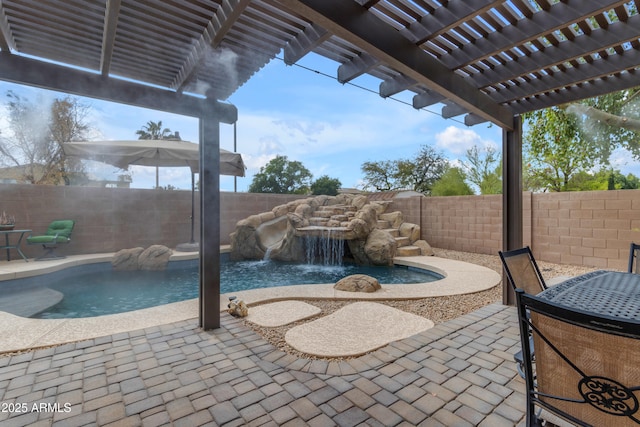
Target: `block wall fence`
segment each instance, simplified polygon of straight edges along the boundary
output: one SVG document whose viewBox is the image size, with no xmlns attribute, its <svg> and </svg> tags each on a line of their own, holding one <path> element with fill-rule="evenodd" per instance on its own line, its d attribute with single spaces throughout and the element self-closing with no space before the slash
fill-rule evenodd
<svg viewBox="0 0 640 427">
<path fill-rule="evenodd" d="M 65 254 L 75 254 L 115 252 L 123 248 L 146 247 L 155 244 L 160 244 L 173 248 L 180 243 L 189 242 L 191 237 L 191 191 L 87 187 L 10 184 L 0 184 L 0 212 L 4 211 L 16 217 L 16 229 L 31 229 L 35 233 L 43 233 L 53 219 L 75 219 L 76 223 L 70 244 L 59 251 Z M 221 192 L 220 209 L 221 244 L 229 244 L 229 234 L 234 230 L 237 221 L 251 215 L 271 210 L 275 206 L 300 198 L 296 195 L 276 195 Z M 24 241 L 21 248 L 27 257 L 35 257 L 42 253 L 42 247 L 28 245 Z M 195 241 L 199 241 L 199 192 L 195 192 Z M 7 258 L 4 252 L 0 250 L 0 263 Z M 13 252 L 11 258 L 19 256 Z"/>
<path fill-rule="evenodd" d="M 523 194 L 523 244 L 531 246 L 537 260 L 563 264 L 585 265 L 606 269 L 627 270 L 630 242 L 640 242 L 640 190 L 605 191 Z M 420 200 L 419 222 L 413 221 L 421 226 L 422 237 L 434 247 L 477 253 L 496 254 L 502 245 L 502 195 L 485 196 L 431 197 L 415 198 Z M 392 208 L 401 211 L 417 209 L 411 200 L 395 199 Z"/>
<path fill-rule="evenodd" d="M 16 216 L 16 228 L 32 229 L 35 233 L 44 232 L 52 219 L 76 219 L 76 224 L 71 243 L 63 252 L 69 254 L 114 252 L 120 249 L 161 244 L 171 247 L 190 241 L 191 191 L 182 191 L 5 184 L 0 184 L 0 210 Z M 640 242 L 640 190 L 618 190 L 610 191 L 523 194 L 523 244 L 531 246 L 538 260 L 566 264 L 573 264 L 615 269 L 626 269 L 630 241 Z M 423 238 L 437 248 L 496 255 L 502 244 L 502 199 L 500 195 L 485 196 L 425 197 L 395 198 L 389 209 L 402 211 L 406 222 L 420 224 Z M 253 214 L 269 211 L 274 207 L 305 196 L 222 192 L 220 217 L 221 243 L 226 245 L 237 221 Z M 22 244 L 23 251 L 30 257 L 40 255 L 42 248 Z M 198 241 L 199 199 L 196 191 L 195 237 Z M 2 250 L 0 260 L 6 259 Z"/>
</svg>

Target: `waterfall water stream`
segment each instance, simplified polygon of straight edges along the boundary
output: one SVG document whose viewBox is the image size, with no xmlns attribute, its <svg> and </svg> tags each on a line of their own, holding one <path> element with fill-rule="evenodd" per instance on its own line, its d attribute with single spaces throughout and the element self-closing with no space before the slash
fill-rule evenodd
<svg viewBox="0 0 640 427">
<path fill-rule="evenodd" d="M 305 260 L 307 264 L 318 264 L 328 266 L 342 265 L 345 251 L 344 244 L 344 240 L 333 235 L 331 227 L 321 230 L 320 236 L 305 236 L 306 255 Z"/>
</svg>

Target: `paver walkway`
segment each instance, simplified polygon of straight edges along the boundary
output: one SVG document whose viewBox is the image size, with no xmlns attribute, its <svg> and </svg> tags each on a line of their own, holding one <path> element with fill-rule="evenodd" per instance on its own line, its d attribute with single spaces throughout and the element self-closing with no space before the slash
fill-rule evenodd
<svg viewBox="0 0 640 427">
<path fill-rule="evenodd" d="M 295 358 L 275 348 L 237 319 L 223 314 L 221 329 L 204 332 L 198 328 L 195 320 L 186 321 L 8 356 L 0 356 L 0 426 L 160 426 L 164 425 L 187 426 L 332 426 L 479 426 L 496 427 L 522 424 L 525 404 L 524 385 L 515 370 L 512 355 L 520 348 L 515 308 L 494 304 L 357 358 L 338 362 Z"/>
</svg>

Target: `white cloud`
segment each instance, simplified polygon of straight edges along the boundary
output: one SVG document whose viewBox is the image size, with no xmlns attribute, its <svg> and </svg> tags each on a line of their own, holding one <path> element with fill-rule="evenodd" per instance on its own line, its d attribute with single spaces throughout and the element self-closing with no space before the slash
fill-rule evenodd
<svg viewBox="0 0 640 427">
<path fill-rule="evenodd" d="M 499 151 L 499 147 L 497 143 L 491 140 L 483 138 L 479 133 L 471 129 L 465 129 L 454 126 L 448 126 L 445 130 L 435 135 L 436 146 L 454 156 L 461 156 L 465 155 L 466 151 L 474 146 L 481 148 L 491 147 Z"/>
<path fill-rule="evenodd" d="M 612 169 L 620 170 L 622 174 L 626 175 L 630 173 L 636 176 L 640 177 L 640 162 L 634 159 L 632 155 L 629 151 L 624 149 L 618 148 L 611 153 L 610 162 Z"/>
</svg>

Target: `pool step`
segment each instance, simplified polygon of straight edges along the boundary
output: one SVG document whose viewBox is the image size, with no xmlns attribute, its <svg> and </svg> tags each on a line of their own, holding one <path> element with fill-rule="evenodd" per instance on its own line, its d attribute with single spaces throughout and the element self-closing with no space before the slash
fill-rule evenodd
<svg viewBox="0 0 640 427">
<path fill-rule="evenodd" d="M 12 292 L 8 292 L 0 297 L 0 310 L 18 316 L 25 317 L 29 317 L 46 310 L 60 302 L 64 296 L 61 292 L 48 288 L 33 288 Z"/>
</svg>

